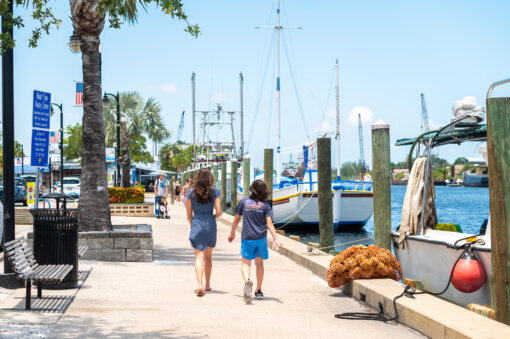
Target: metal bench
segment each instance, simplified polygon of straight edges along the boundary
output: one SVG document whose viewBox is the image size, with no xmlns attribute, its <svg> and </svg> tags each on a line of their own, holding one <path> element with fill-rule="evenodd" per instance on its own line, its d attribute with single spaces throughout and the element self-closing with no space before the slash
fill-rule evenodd
<svg viewBox="0 0 510 339">
<path fill-rule="evenodd" d="M 33 255 L 32 251 L 23 237 L 22 237 L 3 244 L 4 253 L 18 279 L 25 281 L 26 285 L 26 310 L 31 310 L 31 287 L 33 281 L 37 286 L 37 297 L 42 299 L 42 284 L 57 284 L 61 282 L 74 267 L 71 265 L 39 265 Z"/>
</svg>

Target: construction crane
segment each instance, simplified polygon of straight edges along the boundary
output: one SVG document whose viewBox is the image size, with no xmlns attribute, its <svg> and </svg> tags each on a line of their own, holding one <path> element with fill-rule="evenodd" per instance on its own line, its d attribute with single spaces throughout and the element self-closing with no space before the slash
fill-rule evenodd
<svg viewBox="0 0 510 339">
<path fill-rule="evenodd" d="M 360 171 L 363 176 L 366 171 L 364 157 L 363 137 L 362 128 L 361 114 L 358 114 L 358 121 L 359 137 L 360 157 Z"/>
<path fill-rule="evenodd" d="M 422 118 L 421 131 L 422 133 L 430 130 L 429 126 L 427 110 L 423 93 L 421 93 L 421 98 L 422 114 Z"/>
<path fill-rule="evenodd" d="M 178 131 L 176 141 L 177 142 L 181 141 L 183 129 L 184 127 L 184 119 L 185 111 L 183 111 L 181 117 L 180 122 L 178 127 Z"/>
</svg>

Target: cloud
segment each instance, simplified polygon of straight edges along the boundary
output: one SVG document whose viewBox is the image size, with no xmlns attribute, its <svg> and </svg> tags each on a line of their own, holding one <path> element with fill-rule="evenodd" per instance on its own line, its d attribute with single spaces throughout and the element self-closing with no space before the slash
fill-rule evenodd
<svg viewBox="0 0 510 339">
<path fill-rule="evenodd" d="M 366 106 L 354 106 L 348 114 L 348 122 L 352 125 L 357 125 L 358 123 L 358 114 L 360 114 L 362 123 L 363 124 L 371 123 L 373 120 L 373 114 L 370 108 Z"/>
<path fill-rule="evenodd" d="M 323 122 L 319 128 L 318 132 L 320 135 L 324 135 L 326 133 L 335 133 L 336 128 L 335 127 L 334 125 L 326 121 L 324 122 Z"/>
<path fill-rule="evenodd" d="M 171 83 L 165 83 L 161 85 L 160 86 L 160 90 L 162 90 L 164 92 L 171 93 L 175 93 L 179 92 L 179 89 L 175 84 Z"/>
</svg>

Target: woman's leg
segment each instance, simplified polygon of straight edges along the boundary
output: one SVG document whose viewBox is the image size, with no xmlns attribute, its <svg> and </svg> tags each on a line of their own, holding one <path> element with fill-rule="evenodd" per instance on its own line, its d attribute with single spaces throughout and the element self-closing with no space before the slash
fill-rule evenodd
<svg viewBox="0 0 510 339">
<path fill-rule="evenodd" d="M 261 286 L 263 281 L 264 273 L 264 269 L 263 260 L 261 257 L 257 257 L 258 258 L 255 258 L 256 273 L 257 279 L 257 286 L 256 291 L 261 290 Z"/>
<path fill-rule="evenodd" d="M 242 270 L 241 268 L 242 275 L 245 281 L 245 282 L 249 280 L 250 280 L 250 276 L 251 260 L 250 260 L 243 258 L 242 259 Z"/>
<path fill-rule="evenodd" d="M 211 289 L 210 284 L 210 280 L 212 269 L 212 253 L 213 249 L 212 247 L 208 247 L 205 252 L 204 257 L 204 261 L 205 281 L 205 290 L 207 291 Z"/>
<path fill-rule="evenodd" d="M 203 285 L 202 280 L 203 280 L 204 262 L 204 251 L 199 250 L 195 248 L 195 257 L 196 255 L 195 264 L 195 268 L 198 285 L 198 289 L 203 289 Z"/>
</svg>

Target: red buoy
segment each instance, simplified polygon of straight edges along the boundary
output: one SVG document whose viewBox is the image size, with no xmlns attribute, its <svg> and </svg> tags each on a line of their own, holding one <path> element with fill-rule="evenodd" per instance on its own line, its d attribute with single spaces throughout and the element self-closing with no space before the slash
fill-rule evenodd
<svg viewBox="0 0 510 339">
<path fill-rule="evenodd" d="M 471 293 L 476 291 L 482 287 L 486 280 L 486 273 L 481 263 L 471 251 L 466 251 L 460 259 L 455 267 L 452 277 L 451 284 L 458 290 L 465 293 Z"/>
</svg>

